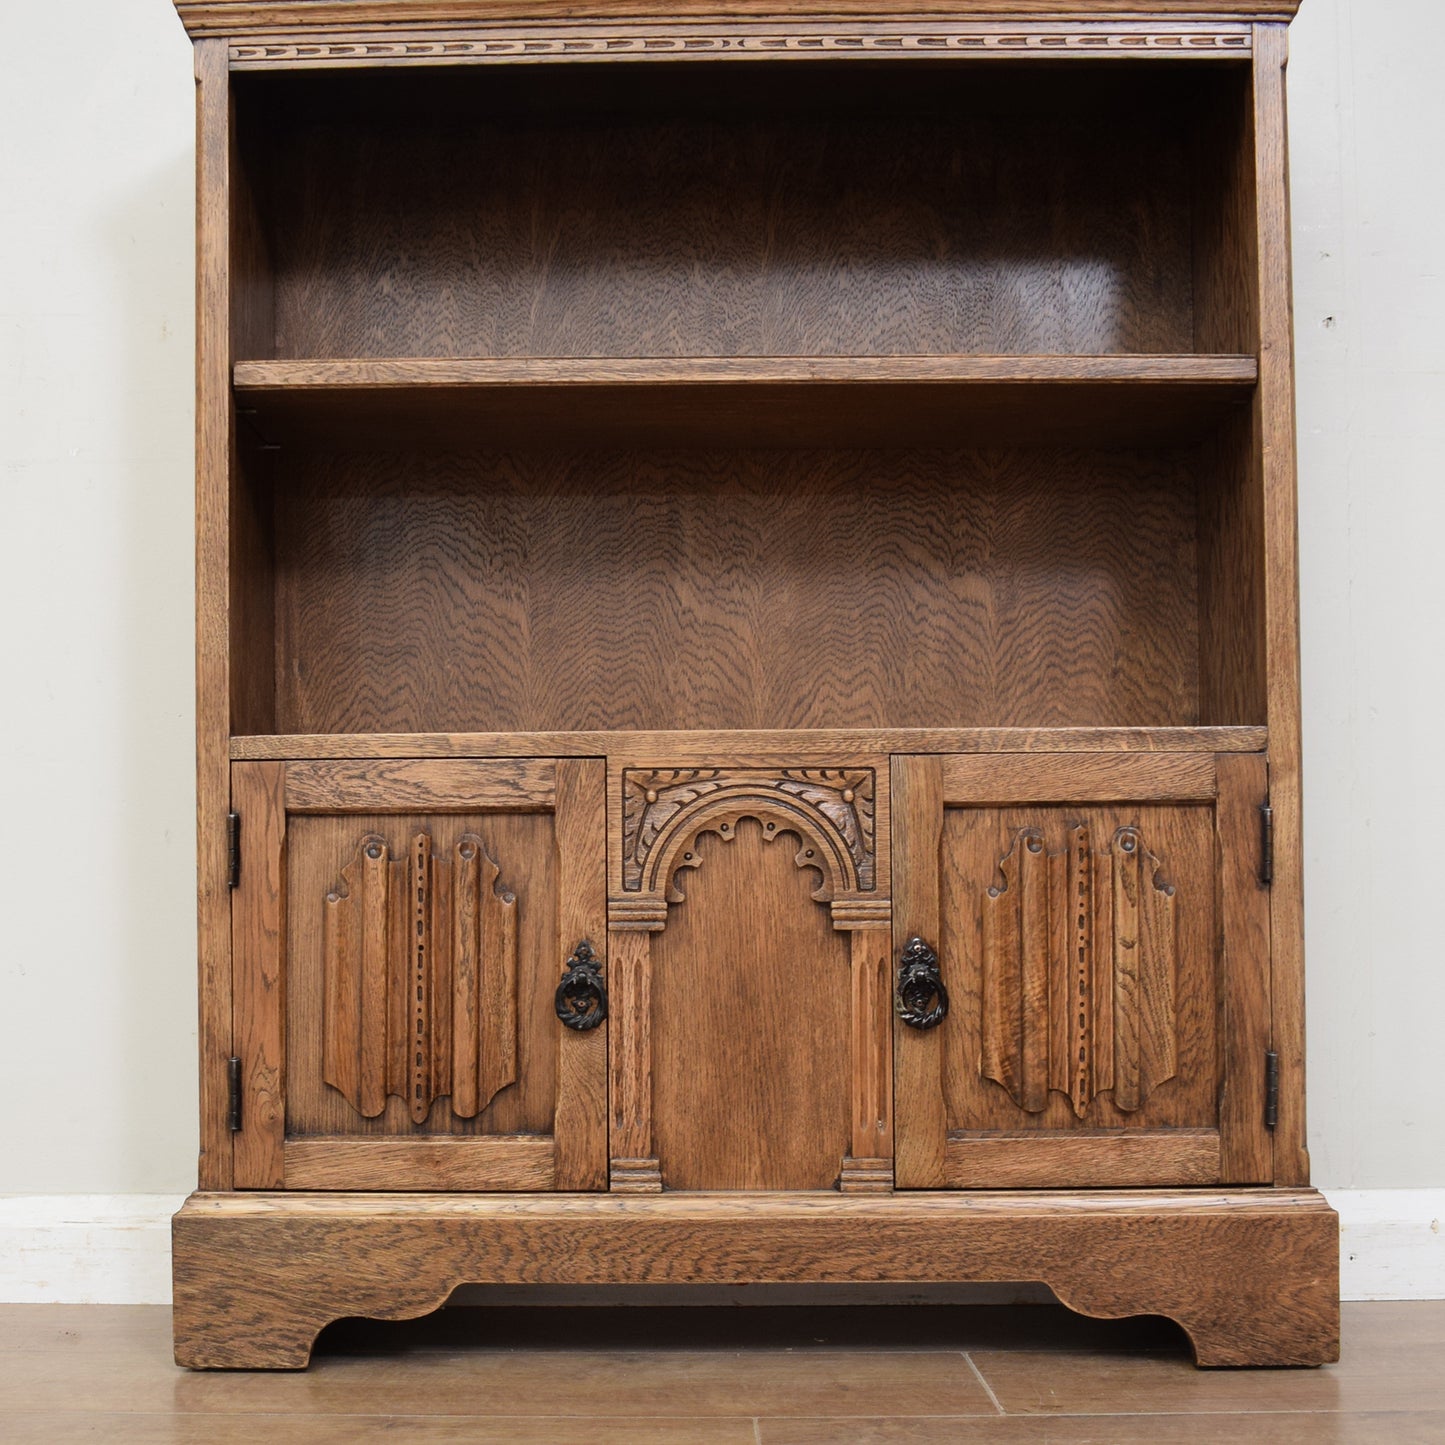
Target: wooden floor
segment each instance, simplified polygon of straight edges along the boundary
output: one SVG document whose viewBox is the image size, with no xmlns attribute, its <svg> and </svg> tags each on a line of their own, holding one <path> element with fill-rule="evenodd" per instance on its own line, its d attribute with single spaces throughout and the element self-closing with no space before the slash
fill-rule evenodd
<svg viewBox="0 0 1445 1445">
<path fill-rule="evenodd" d="M 325 1332 L 311 1370 L 303 1374 L 186 1373 L 171 1365 L 168 1310 L 152 1307 L 0 1306 L 0 1442 L 57 1445 L 73 1441 L 363 1445 L 371 1441 L 607 1445 L 697 1442 L 701 1445 L 920 1445 L 924 1442 L 1059 1442 L 1311 1445 L 1445 1442 L 1445 1307 L 1444 1303 L 1347 1305 L 1342 1364 L 1319 1371 L 1198 1372 L 1189 1362 L 1182 1334 L 1162 1321 L 1088 1322 L 1053 1306 L 788 1309 L 456 1309 L 407 1325 L 346 1322 Z"/>
</svg>

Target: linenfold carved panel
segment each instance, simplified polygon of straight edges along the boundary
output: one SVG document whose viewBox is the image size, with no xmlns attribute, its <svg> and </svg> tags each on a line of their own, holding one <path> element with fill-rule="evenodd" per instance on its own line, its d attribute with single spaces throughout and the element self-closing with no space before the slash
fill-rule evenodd
<svg viewBox="0 0 1445 1445">
<path fill-rule="evenodd" d="M 817 869 L 822 879 L 813 897 L 823 903 L 843 893 L 868 892 L 876 886 L 874 772 L 868 768 L 794 769 L 739 769 L 629 770 L 623 776 L 623 880 L 626 891 L 664 894 L 670 902 L 682 901 L 675 877 L 680 869 L 699 866 L 694 844 L 699 835 L 710 831 L 730 840 L 740 819 L 755 816 L 771 838 L 790 832 L 803 840 L 797 859 L 799 866 Z"/>
<path fill-rule="evenodd" d="M 425 1121 L 436 1099 L 450 1095 L 454 1114 L 471 1119 L 517 1076 L 517 939 L 515 895 L 497 886 L 501 871 L 476 836 L 465 834 L 445 856 L 436 856 L 431 836 L 423 831 L 412 838 L 406 856 L 394 857 L 384 837 L 366 835 L 325 901 L 324 961 L 325 989 L 324 1076 L 365 1118 L 381 1115 L 389 1095 L 404 1099 L 414 1123 Z"/>
<path fill-rule="evenodd" d="M 1066 851 L 1051 855 L 1040 830 L 1023 829 L 998 867 L 1002 881 L 987 889 L 983 907 L 982 1074 L 1002 1086 L 1025 1112 L 1042 1113 L 1051 1090 L 1067 1095 L 1080 1118 L 1096 1096 L 1110 1091 L 1119 1110 L 1137 1112 L 1155 1088 L 1175 1075 L 1177 1063 L 1175 888 L 1160 880 L 1161 864 L 1134 826 L 1117 829 L 1108 848 L 1096 850 L 1087 825 L 1071 827 Z"/>
</svg>

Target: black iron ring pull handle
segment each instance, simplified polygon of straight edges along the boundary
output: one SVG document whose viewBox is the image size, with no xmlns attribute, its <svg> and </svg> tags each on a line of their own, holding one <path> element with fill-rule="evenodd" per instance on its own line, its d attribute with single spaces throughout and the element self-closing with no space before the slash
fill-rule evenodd
<svg viewBox="0 0 1445 1445">
<path fill-rule="evenodd" d="M 907 1026 L 921 1030 L 930 1030 L 942 1023 L 949 1011 L 948 991 L 942 981 L 936 953 L 920 938 L 914 936 L 903 949 L 897 984 L 895 1004 L 897 1014 Z"/>
<path fill-rule="evenodd" d="M 567 1028 L 578 1031 L 588 1031 L 596 1028 L 607 1018 L 608 1006 L 606 987 L 601 975 L 601 963 L 588 940 L 584 940 L 578 944 L 566 963 L 564 973 L 555 994 L 555 1010 L 559 1019 Z"/>
</svg>

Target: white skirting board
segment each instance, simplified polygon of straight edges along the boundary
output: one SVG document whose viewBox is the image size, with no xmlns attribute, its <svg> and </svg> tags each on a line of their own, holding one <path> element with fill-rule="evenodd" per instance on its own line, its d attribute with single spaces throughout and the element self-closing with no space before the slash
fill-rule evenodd
<svg viewBox="0 0 1445 1445">
<path fill-rule="evenodd" d="M 0 1303 L 169 1303 L 169 1219 L 184 1199 L 182 1195 L 0 1196 Z M 1324 1191 L 1342 1219 L 1341 1292 L 1346 1300 L 1445 1299 L 1445 1189 Z M 1004 1297 L 1024 1299 L 1029 1294 L 982 1286 L 923 1292 L 904 1290 L 887 1295 L 889 1301 L 996 1302 Z M 695 1300 L 736 1301 L 744 1291 L 698 1291 Z M 561 1301 L 560 1292 L 527 1291 L 526 1302 Z M 478 1292 L 472 1297 L 523 1302 L 519 1296 Z M 850 1291 L 853 1302 L 872 1301 L 875 1291 Z M 791 1291 L 775 1302 L 795 1302 Z M 762 1293 L 746 1292 L 748 1297 L 762 1301 Z"/>
<path fill-rule="evenodd" d="M 0 1195 L 0 1300 L 9 1303 L 170 1303 L 170 1217 L 183 1203 L 184 1195 Z"/>
<path fill-rule="evenodd" d="M 1349 1300 L 1445 1299 L 1445 1189 L 1417 1190 L 1324 1190 L 1325 1195 L 1341 1217 L 1341 1266 L 1342 1298 Z"/>
</svg>

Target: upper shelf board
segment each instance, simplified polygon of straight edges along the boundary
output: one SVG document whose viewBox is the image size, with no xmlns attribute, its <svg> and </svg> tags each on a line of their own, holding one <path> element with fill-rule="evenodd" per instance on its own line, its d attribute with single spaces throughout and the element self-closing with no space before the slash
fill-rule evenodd
<svg viewBox="0 0 1445 1445">
<path fill-rule="evenodd" d="M 441 360 L 437 359 L 246 361 L 235 364 L 237 407 L 262 443 L 370 450 L 398 447 L 487 447 L 534 444 L 608 446 L 716 444 L 765 447 L 1019 444 L 1105 444 L 1193 439 L 1232 408 L 1248 403 L 1259 374 L 1256 357 L 1223 355 L 1111 356 Z"/>
<path fill-rule="evenodd" d="M 864 758 L 881 754 L 1218 753 L 1262 752 L 1268 747 L 1268 730 L 1255 726 L 1133 728 L 795 729 L 772 731 L 573 732 L 569 733 L 243 735 L 231 737 L 232 760 L 434 758 L 607 756 L 649 766 L 664 758 L 668 765 L 774 755 L 822 759 L 837 767 L 840 759 Z"/>
<path fill-rule="evenodd" d="M 414 27 L 620 20 L 658 23 L 750 19 L 783 19 L 791 23 L 814 17 L 851 17 L 874 22 L 935 17 L 993 22 L 1278 22 L 1292 19 L 1300 0 L 1039 0 L 803 0 L 785 5 L 771 0 L 660 0 L 443 0 L 176 0 L 176 9 L 192 37 L 289 33 L 309 34 L 338 29 L 354 31 L 384 27 Z"/>
</svg>

